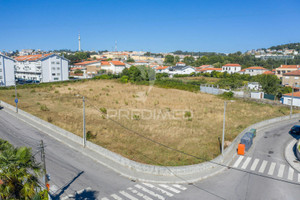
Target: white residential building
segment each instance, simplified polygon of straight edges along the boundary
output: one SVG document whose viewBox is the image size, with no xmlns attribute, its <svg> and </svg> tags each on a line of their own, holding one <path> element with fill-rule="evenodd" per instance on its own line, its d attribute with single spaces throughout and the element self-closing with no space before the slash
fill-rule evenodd
<svg viewBox="0 0 300 200">
<path fill-rule="evenodd" d="M 259 75 L 264 73 L 264 72 L 268 71 L 268 70 L 262 67 L 256 66 L 252 66 L 254 67 L 251 67 L 241 70 L 240 73 L 245 74 L 249 74 L 251 76 Z"/>
<path fill-rule="evenodd" d="M 186 74 L 187 75 L 197 71 L 192 67 L 190 66 L 173 66 L 175 67 L 170 67 L 169 70 L 169 74 L 172 75 L 179 74 L 177 75 L 182 75 Z"/>
<path fill-rule="evenodd" d="M 15 85 L 15 60 L 11 58 L 4 55 L 0 54 L 0 86 L 10 86 Z"/>
<path fill-rule="evenodd" d="M 297 106 L 300 107 L 300 92 L 295 92 L 292 94 L 293 93 L 284 94 L 282 95 L 281 102 L 282 104 L 289 105 L 293 104 L 293 106 Z"/>
<path fill-rule="evenodd" d="M 241 66 L 238 64 L 227 64 L 223 66 L 222 67 L 222 72 L 226 72 L 232 74 L 232 73 L 236 73 L 240 71 L 241 71 Z"/>
<path fill-rule="evenodd" d="M 101 70 L 104 70 L 109 73 L 118 74 L 122 73 L 122 72 L 126 67 L 125 63 L 124 63 L 120 61 L 102 61 L 101 64 Z"/>
<path fill-rule="evenodd" d="M 66 58 L 59 56 L 55 54 L 38 54 L 36 55 L 21 56 L 14 58 L 17 60 L 16 65 L 16 77 L 21 79 L 30 80 L 36 80 L 42 82 L 47 82 L 60 81 L 69 80 L 69 62 Z"/>
</svg>

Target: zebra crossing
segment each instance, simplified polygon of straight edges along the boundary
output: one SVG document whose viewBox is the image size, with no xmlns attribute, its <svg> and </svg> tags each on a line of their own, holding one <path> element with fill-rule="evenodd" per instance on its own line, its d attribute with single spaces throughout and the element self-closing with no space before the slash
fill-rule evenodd
<svg viewBox="0 0 300 200">
<path fill-rule="evenodd" d="M 259 174 L 263 174 L 269 176 L 270 176 L 281 179 L 286 179 L 286 180 L 300 183 L 300 173 L 295 172 L 295 170 L 287 164 L 283 163 L 270 161 L 262 159 L 244 156 L 239 155 L 235 160 L 233 163 L 232 168 L 235 168 L 244 170 L 252 172 L 256 172 Z"/>
<path fill-rule="evenodd" d="M 135 200 L 165 200 L 170 198 L 177 194 L 181 193 L 183 191 L 188 190 L 185 186 L 177 184 L 168 185 L 166 184 L 157 184 L 143 183 L 139 183 L 127 188 L 126 190 L 122 190 L 109 196 L 106 196 L 98 199 L 105 200 L 128 200 L 126 199 Z"/>
</svg>

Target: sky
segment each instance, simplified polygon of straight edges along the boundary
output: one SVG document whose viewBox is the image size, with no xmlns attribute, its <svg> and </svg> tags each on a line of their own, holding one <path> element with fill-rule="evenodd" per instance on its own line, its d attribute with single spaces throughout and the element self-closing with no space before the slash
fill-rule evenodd
<svg viewBox="0 0 300 200">
<path fill-rule="evenodd" d="M 0 0 L 0 50 L 40 49 L 44 50 L 65 49 L 78 50 L 78 37 L 79 31 L 81 36 L 81 49 L 86 50 L 114 50 L 117 40 L 117 51 L 129 50 L 159 52 L 170 52 L 178 50 L 188 51 L 215 52 L 229 53 L 260 48 L 267 48 L 271 46 L 293 42 L 300 42 L 300 0 L 294 0 L 189 0 L 76 0 Z"/>
</svg>

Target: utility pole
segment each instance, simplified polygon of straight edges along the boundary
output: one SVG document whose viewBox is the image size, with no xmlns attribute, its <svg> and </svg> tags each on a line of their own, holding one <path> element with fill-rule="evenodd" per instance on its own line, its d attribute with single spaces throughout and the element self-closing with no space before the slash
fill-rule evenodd
<svg viewBox="0 0 300 200">
<path fill-rule="evenodd" d="M 16 113 L 18 113 L 18 104 L 17 106 L 18 102 L 17 91 L 16 83 L 16 79 L 15 82 L 15 97 L 16 109 Z"/>
<path fill-rule="evenodd" d="M 43 140 L 41 140 L 41 159 L 43 164 L 43 168 L 45 181 L 45 185 L 48 191 L 49 191 L 49 187 L 47 174 L 46 167 L 45 154 Z"/>
<path fill-rule="evenodd" d="M 83 95 L 83 147 L 86 147 L 86 135 L 85 120 L 85 98 Z"/>
<path fill-rule="evenodd" d="M 294 83 L 292 86 L 292 96 L 291 100 L 290 113 L 290 119 L 291 119 L 293 111 L 293 105 L 294 91 Z"/>
<path fill-rule="evenodd" d="M 224 103 L 224 111 L 223 122 L 223 126 L 222 141 L 222 157 L 224 154 L 223 155 L 224 152 L 224 146 L 225 132 L 225 123 L 226 109 L 227 102 L 225 100 Z"/>
</svg>

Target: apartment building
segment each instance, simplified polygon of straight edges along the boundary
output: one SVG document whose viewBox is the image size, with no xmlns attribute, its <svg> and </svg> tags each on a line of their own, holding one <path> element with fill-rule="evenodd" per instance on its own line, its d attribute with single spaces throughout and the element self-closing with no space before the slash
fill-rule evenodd
<svg viewBox="0 0 300 200">
<path fill-rule="evenodd" d="M 15 70 L 15 60 L 7 56 L 0 54 L 0 86 L 11 86 L 15 84 L 15 74 L 14 76 Z"/>
<path fill-rule="evenodd" d="M 264 73 L 264 72 L 268 71 L 268 70 L 262 67 L 258 66 L 255 66 L 247 68 L 241 71 L 243 71 L 243 74 L 249 74 L 251 76 L 259 75 Z"/>
<path fill-rule="evenodd" d="M 55 54 L 37 54 L 35 55 L 20 56 L 15 58 L 16 62 L 16 69 L 15 74 L 17 78 L 28 80 L 36 80 L 42 82 L 64 81 L 69 79 L 69 61 L 65 58 Z"/>
</svg>

